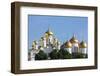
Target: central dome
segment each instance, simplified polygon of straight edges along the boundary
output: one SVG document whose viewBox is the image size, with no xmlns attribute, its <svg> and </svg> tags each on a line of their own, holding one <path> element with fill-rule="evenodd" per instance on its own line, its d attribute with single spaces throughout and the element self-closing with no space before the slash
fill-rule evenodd
<svg viewBox="0 0 100 76">
<path fill-rule="evenodd" d="M 53 35 L 53 32 L 50 31 L 50 29 L 48 29 L 47 32 L 44 32 L 48 35 Z"/>
<path fill-rule="evenodd" d="M 78 41 L 75 36 L 75 34 L 70 40 L 71 43 L 78 43 Z"/>
</svg>

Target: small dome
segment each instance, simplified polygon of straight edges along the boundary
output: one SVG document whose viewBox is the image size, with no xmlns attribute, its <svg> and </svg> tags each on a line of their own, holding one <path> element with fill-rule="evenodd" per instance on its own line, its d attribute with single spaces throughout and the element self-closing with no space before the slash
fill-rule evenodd
<svg viewBox="0 0 100 76">
<path fill-rule="evenodd" d="M 79 46 L 81 47 L 79 48 L 86 48 L 87 46 L 86 42 L 82 41 Z"/>
<path fill-rule="evenodd" d="M 44 39 L 42 36 L 41 39 Z"/>
<path fill-rule="evenodd" d="M 33 41 L 33 44 L 37 44 L 38 43 L 35 39 L 35 41 Z"/>
<path fill-rule="evenodd" d="M 47 31 L 46 34 L 51 35 L 53 35 L 53 33 L 49 31 Z"/>
<path fill-rule="evenodd" d="M 75 36 L 75 34 L 70 40 L 71 43 L 78 43 L 78 41 Z"/>
<path fill-rule="evenodd" d="M 32 47 L 35 47 L 35 42 L 33 40 Z"/>
<path fill-rule="evenodd" d="M 45 40 L 45 37 L 41 37 L 41 40 Z"/>
<path fill-rule="evenodd" d="M 72 46 L 71 42 L 67 41 L 65 44 L 66 49 L 67 48 L 71 48 Z"/>
</svg>

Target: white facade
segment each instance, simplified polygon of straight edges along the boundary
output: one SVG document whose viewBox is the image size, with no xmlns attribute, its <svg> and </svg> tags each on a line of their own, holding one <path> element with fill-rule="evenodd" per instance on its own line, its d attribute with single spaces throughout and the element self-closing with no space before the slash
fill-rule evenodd
<svg viewBox="0 0 100 76">
<path fill-rule="evenodd" d="M 31 50 L 29 53 L 29 60 L 35 60 L 35 55 L 40 51 L 33 49 L 35 50 Z"/>
<path fill-rule="evenodd" d="M 53 44 L 53 42 L 54 40 L 52 35 L 51 34 L 48 38 L 49 43 L 52 44 Z"/>
<path fill-rule="evenodd" d="M 80 53 L 85 54 L 87 54 L 87 48 L 80 48 Z"/>
<path fill-rule="evenodd" d="M 50 46 L 46 47 L 48 48 L 44 48 L 44 52 L 48 55 L 49 53 L 53 51 L 53 48 Z"/>
<path fill-rule="evenodd" d="M 57 42 L 57 46 L 56 44 L 58 50 L 60 50 L 61 44 L 60 46 L 60 42 Z"/>
<path fill-rule="evenodd" d="M 65 50 L 67 50 L 71 55 L 72 53 L 72 48 L 65 48 Z"/>
<path fill-rule="evenodd" d="M 43 41 L 43 47 L 46 47 L 47 41 L 46 43 L 46 38 L 44 38 Z"/>
<path fill-rule="evenodd" d="M 72 53 L 78 53 L 79 51 L 79 47 L 78 43 L 74 43 L 73 45 L 72 43 Z"/>
</svg>

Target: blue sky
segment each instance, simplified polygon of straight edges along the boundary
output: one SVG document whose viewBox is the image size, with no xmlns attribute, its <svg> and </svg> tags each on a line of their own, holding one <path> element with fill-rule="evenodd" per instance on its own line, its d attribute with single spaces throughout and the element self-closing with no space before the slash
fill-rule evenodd
<svg viewBox="0 0 100 76">
<path fill-rule="evenodd" d="M 28 44 L 30 48 L 32 44 L 33 39 L 34 40 L 39 40 L 44 34 L 48 29 L 49 27 L 51 30 L 61 43 L 70 39 L 73 35 L 74 34 L 75 34 L 77 39 L 80 41 L 84 40 L 85 41 L 87 42 L 88 38 L 88 18 L 86 17 L 68 16 L 55 16 L 39 15 L 29 15 L 28 18 Z"/>
</svg>

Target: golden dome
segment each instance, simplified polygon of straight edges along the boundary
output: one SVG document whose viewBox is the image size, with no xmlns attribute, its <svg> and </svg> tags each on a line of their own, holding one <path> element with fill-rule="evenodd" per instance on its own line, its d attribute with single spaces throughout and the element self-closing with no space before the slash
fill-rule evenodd
<svg viewBox="0 0 100 76">
<path fill-rule="evenodd" d="M 35 40 L 36 41 L 33 41 L 32 45 L 39 43 Z"/>
<path fill-rule="evenodd" d="M 52 32 L 48 31 L 47 30 L 46 34 L 50 35 L 54 34 Z"/>
<path fill-rule="evenodd" d="M 81 47 L 79 48 L 86 48 L 87 46 L 86 42 L 82 41 L 79 46 Z"/>
<path fill-rule="evenodd" d="M 70 40 L 71 43 L 78 43 L 78 41 L 75 37 L 75 34 Z"/>
<path fill-rule="evenodd" d="M 48 36 L 47 32 L 46 34 L 45 32 L 45 36 Z"/>
<path fill-rule="evenodd" d="M 42 37 L 41 36 L 41 40 L 44 40 L 46 38 Z"/>
<path fill-rule="evenodd" d="M 71 48 L 72 46 L 71 42 L 67 41 L 65 44 L 66 49 L 67 48 Z"/>
<path fill-rule="evenodd" d="M 52 33 L 49 28 L 48 30 L 45 34 L 49 35 L 53 35 L 53 31 Z"/>
</svg>

